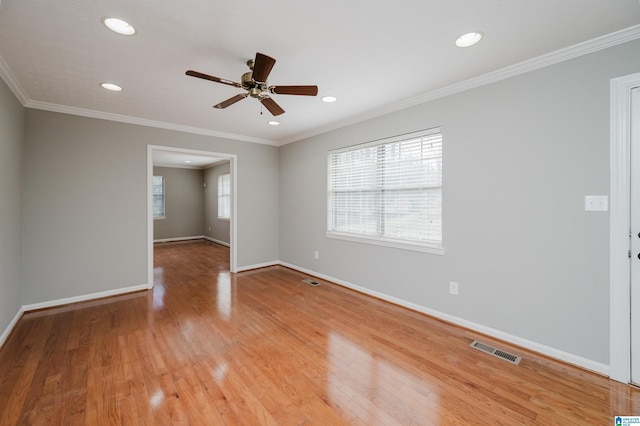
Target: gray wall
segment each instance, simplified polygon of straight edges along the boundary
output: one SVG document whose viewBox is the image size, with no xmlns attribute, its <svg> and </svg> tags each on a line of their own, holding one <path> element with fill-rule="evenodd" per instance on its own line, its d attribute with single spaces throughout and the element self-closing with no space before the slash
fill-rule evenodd
<svg viewBox="0 0 640 426">
<path fill-rule="evenodd" d="M 278 148 L 217 138 L 36 110 L 24 110 L 2 83 L 0 92 L 0 327 L 6 326 L 22 305 L 146 284 L 146 145 L 152 144 L 238 155 L 238 267 L 256 265 L 277 259 L 431 309 L 606 364 L 609 346 L 608 213 L 584 213 L 584 195 L 609 194 L 609 79 L 640 71 L 638 40 L 532 72 Z M 439 125 L 444 130 L 444 257 L 326 238 L 326 160 L 327 150 Z M 448 295 L 448 281 L 460 282 L 460 296 Z M 314 249 L 320 252 L 319 260 L 313 258 Z"/>
<path fill-rule="evenodd" d="M 230 162 L 225 163 L 209 168 L 204 171 L 204 178 L 207 185 L 205 192 L 205 235 L 219 242 L 230 243 L 230 221 L 225 219 L 218 219 L 218 176 L 230 172 Z"/>
<path fill-rule="evenodd" d="M 205 211 L 204 202 L 204 174 L 202 170 L 181 168 L 154 167 L 154 175 L 165 176 L 165 219 L 154 220 L 154 240 L 198 236 L 204 235 L 204 215 Z"/>
<path fill-rule="evenodd" d="M 25 155 L 24 188 L 23 287 L 24 305 L 145 284 L 147 280 L 146 213 L 147 181 L 147 144 L 159 145 L 237 155 L 238 236 L 237 241 L 238 267 L 276 261 L 278 257 L 278 148 L 270 146 L 63 114 L 28 109 Z"/>
<path fill-rule="evenodd" d="M 2 79 L 0 79 L 0 335 L 2 335 L 22 306 L 21 274 L 22 228 L 22 192 L 23 150 L 25 122 L 25 115 L 23 107 L 11 92 Z"/>
<path fill-rule="evenodd" d="M 601 363 L 608 364 L 609 344 L 609 213 L 584 211 L 584 195 L 609 194 L 609 79 L 640 71 L 640 40 L 578 58 L 281 147 L 280 156 L 280 256 L 281 260 L 352 284 Z M 326 159 L 328 150 L 441 125 L 444 133 L 444 256 L 435 255 L 326 238 Z M 448 281 L 459 281 L 460 296 L 448 295 Z M 314 260 L 314 250 L 318 250 L 321 258 Z"/>
</svg>

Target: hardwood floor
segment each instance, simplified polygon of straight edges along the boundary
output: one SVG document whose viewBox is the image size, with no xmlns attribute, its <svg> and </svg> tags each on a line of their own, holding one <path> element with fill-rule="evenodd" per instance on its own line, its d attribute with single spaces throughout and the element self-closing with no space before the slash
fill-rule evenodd
<svg viewBox="0 0 640 426">
<path fill-rule="evenodd" d="M 148 291 L 25 314 L 0 352 L 0 424 L 185 424 L 274 425 L 278 424 L 481 425 L 529 424 L 552 425 L 613 425 L 614 415 L 640 415 L 640 390 L 464 330 L 323 281 L 317 288 L 301 282 L 305 275 L 279 266 L 232 275 L 228 270 L 228 249 L 209 242 L 163 244 L 156 247 L 155 289 Z M 475 338 L 524 357 L 516 366 L 468 347 Z"/>
</svg>

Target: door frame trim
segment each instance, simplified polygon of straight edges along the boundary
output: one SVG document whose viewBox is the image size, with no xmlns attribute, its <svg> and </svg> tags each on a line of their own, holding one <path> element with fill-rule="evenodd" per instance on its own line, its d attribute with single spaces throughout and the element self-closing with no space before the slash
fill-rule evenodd
<svg viewBox="0 0 640 426">
<path fill-rule="evenodd" d="M 611 379 L 629 384 L 631 377 L 631 330 L 630 317 L 631 313 L 629 240 L 630 210 L 630 146 L 631 142 L 630 125 L 630 113 L 631 109 L 630 96 L 631 89 L 640 85 L 640 73 L 616 78 L 610 80 L 610 251 L 610 344 L 609 375 Z"/>
<path fill-rule="evenodd" d="M 237 177 L 238 173 L 237 154 L 232 154 L 190 149 L 176 147 L 153 145 L 149 144 L 147 147 L 147 253 L 147 261 L 148 289 L 153 288 L 154 278 L 153 264 L 154 242 L 153 234 L 154 230 L 152 182 L 153 174 L 153 151 L 165 151 L 225 158 L 230 161 L 231 189 L 230 250 L 230 273 L 237 273 L 237 206 L 238 192 Z"/>
</svg>

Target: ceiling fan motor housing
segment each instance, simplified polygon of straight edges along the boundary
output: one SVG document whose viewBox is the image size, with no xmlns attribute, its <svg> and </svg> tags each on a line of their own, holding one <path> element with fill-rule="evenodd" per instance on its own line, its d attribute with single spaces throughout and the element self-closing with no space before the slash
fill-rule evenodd
<svg viewBox="0 0 640 426">
<path fill-rule="evenodd" d="M 266 82 L 262 83 L 255 81 L 252 76 L 252 72 L 247 72 L 242 75 L 241 80 L 241 84 L 243 88 L 249 91 L 249 95 L 254 98 L 258 98 L 262 92 L 268 90 Z"/>
</svg>

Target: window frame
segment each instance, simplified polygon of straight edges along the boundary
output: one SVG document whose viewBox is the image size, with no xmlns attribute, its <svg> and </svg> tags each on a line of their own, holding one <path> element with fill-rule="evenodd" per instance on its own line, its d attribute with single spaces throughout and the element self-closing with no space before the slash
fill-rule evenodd
<svg viewBox="0 0 640 426">
<path fill-rule="evenodd" d="M 154 220 L 161 220 L 166 219 L 166 181 L 165 176 L 153 175 L 152 178 L 152 215 Z M 153 190 L 157 186 L 153 181 L 156 178 L 162 178 L 162 216 L 156 216 L 155 211 L 155 199 L 156 195 Z"/>
<path fill-rule="evenodd" d="M 372 235 L 332 230 L 334 225 L 333 220 L 334 212 L 332 198 L 333 194 L 332 181 L 332 157 L 341 153 L 362 150 L 374 147 L 378 148 L 417 138 L 421 138 L 436 135 L 440 135 L 440 143 L 442 143 L 442 127 L 437 127 L 415 132 L 391 137 L 374 141 L 328 151 L 327 159 L 327 217 L 326 236 L 330 238 L 376 245 L 410 250 L 424 252 L 433 254 L 444 255 L 443 236 L 443 228 L 440 232 L 440 241 L 434 240 L 419 240 L 396 238 L 380 235 Z M 444 188 L 442 166 L 443 153 L 441 147 L 440 156 L 440 186 L 429 187 L 433 189 L 440 188 L 440 220 L 442 221 L 443 211 L 442 200 Z M 381 161 L 376 161 L 376 178 L 379 183 L 384 181 L 380 165 Z M 384 215 L 378 215 L 378 222 L 377 226 L 379 230 L 385 228 Z M 389 188 L 383 184 L 379 187 L 380 199 Z M 384 210 L 383 204 L 380 204 L 380 211 Z"/>
<path fill-rule="evenodd" d="M 222 220 L 231 220 L 231 173 L 222 173 L 217 176 L 217 219 Z M 221 200 L 223 200 L 226 199 L 227 211 L 228 215 L 221 215 Z M 225 176 L 226 178 L 226 185 L 227 192 L 220 191 L 225 189 Z"/>
</svg>

